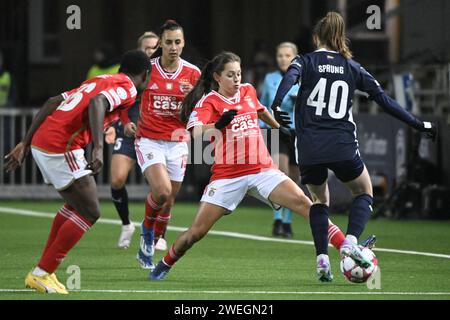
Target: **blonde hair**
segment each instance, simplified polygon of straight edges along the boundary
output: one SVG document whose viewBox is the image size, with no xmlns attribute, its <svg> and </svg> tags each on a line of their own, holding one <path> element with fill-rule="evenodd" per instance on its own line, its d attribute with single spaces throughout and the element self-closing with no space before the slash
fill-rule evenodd
<svg viewBox="0 0 450 320">
<path fill-rule="evenodd" d="M 282 48 L 289 48 L 293 50 L 294 55 L 297 55 L 298 53 L 298 49 L 296 45 L 294 43 L 290 42 L 282 42 L 276 47 L 276 51 L 278 54 L 278 51 Z"/>
<path fill-rule="evenodd" d="M 154 38 L 158 40 L 159 40 L 159 38 L 157 34 L 151 31 L 147 31 L 138 38 L 137 44 L 137 48 L 140 49 L 142 45 L 143 40 L 147 39 L 148 38 Z"/>
<path fill-rule="evenodd" d="M 353 55 L 349 48 L 349 41 L 346 36 L 345 24 L 344 20 L 340 14 L 336 12 L 328 12 L 326 16 L 319 21 L 316 25 L 314 29 L 314 35 L 319 41 L 323 45 L 330 49 L 338 52 L 343 55 L 347 59 L 351 59 Z"/>
</svg>

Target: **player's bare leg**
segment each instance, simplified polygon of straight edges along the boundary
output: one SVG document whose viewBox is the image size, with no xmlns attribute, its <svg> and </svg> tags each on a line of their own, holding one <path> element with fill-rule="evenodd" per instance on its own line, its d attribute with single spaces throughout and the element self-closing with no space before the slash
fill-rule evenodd
<svg viewBox="0 0 450 320">
<path fill-rule="evenodd" d="M 310 221 L 310 210 L 314 207 L 313 211 L 317 209 L 317 204 L 324 204 L 326 207 L 329 202 L 329 193 L 327 183 L 325 183 L 321 186 L 314 186 L 314 189 L 308 187 L 313 199 L 313 204 L 311 201 L 304 193 L 296 183 L 289 179 L 283 182 L 273 190 L 269 197 L 270 201 L 284 207 L 288 208 L 297 213 Z M 344 239 L 344 236 L 340 229 L 327 218 L 327 240 L 326 244 L 328 247 L 328 242 L 332 244 L 338 251 Z"/>
<path fill-rule="evenodd" d="M 201 202 L 198 212 L 190 228 L 184 232 L 175 240 L 168 253 L 158 264 L 153 272 L 149 276 L 151 280 L 163 280 L 170 269 L 194 244 L 202 239 L 219 219 L 229 211 L 224 208 L 213 204 Z"/>
<path fill-rule="evenodd" d="M 97 188 L 93 176 L 86 176 L 74 181 L 66 190 L 58 192 L 64 199 L 66 203 L 56 216 L 45 247 L 44 251 L 38 264 L 26 278 L 26 285 L 41 292 L 54 292 L 63 294 L 67 294 L 67 289 L 57 280 L 55 273 L 61 262 L 72 248 L 77 244 L 87 230 L 97 221 L 100 216 L 100 209 L 97 194 Z"/>
<path fill-rule="evenodd" d="M 304 193 L 297 184 L 290 179 L 288 179 L 279 184 L 271 193 L 269 197 L 270 201 L 279 205 L 290 209 L 294 212 L 302 216 L 307 219 L 309 218 L 309 210 L 312 204 L 311 201 Z"/>
<path fill-rule="evenodd" d="M 100 217 L 100 203 L 99 205 L 97 186 L 95 180 L 93 176 L 89 175 L 90 176 L 85 176 L 77 180 L 67 189 L 63 191 L 59 191 L 60 195 L 65 199 L 68 204 L 77 210 L 78 213 L 92 224 L 94 224 Z"/>
<path fill-rule="evenodd" d="M 135 165 L 135 161 L 131 158 L 125 155 L 119 154 L 113 154 L 110 167 L 111 183 L 111 190 L 112 200 L 114 204 L 122 222 L 122 228 L 117 247 L 127 249 L 130 245 L 136 227 L 131 222 L 129 218 L 128 193 L 125 186 L 129 173 Z"/>
</svg>

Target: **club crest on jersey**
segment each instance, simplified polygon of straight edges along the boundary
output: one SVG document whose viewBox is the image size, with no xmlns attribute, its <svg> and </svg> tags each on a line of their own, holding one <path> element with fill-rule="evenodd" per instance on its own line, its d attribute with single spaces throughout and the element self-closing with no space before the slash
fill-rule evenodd
<svg viewBox="0 0 450 320">
<path fill-rule="evenodd" d="M 153 153 L 151 152 L 147 154 L 147 156 L 148 160 L 152 160 L 154 157 Z"/>
<path fill-rule="evenodd" d="M 250 107 L 250 108 L 255 109 L 255 105 L 252 100 L 250 96 L 246 96 L 244 99 L 248 104 Z"/>
<path fill-rule="evenodd" d="M 209 193 L 208 191 L 208 196 L 213 197 L 215 193 L 216 189 L 217 188 L 210 188 Z"/>
<path fill-rule="evenodd" d="M 169 90 L 173 90 L 173 83 L 166 83 L 166 89 Z"/>
<path fill-rule="evenodd" d="M 150 88 L 150 90 L 159 90 L 159 88 L 157 84 L 155 82 Z"/>
</svg>

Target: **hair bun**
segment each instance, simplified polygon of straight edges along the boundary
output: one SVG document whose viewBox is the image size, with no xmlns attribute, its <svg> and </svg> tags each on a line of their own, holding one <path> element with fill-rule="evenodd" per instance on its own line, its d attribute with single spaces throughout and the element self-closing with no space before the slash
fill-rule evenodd
<svg viewBox="0 0 450 320">
<path fill-rule="evenodd" d="M 179 25 L 177 21 L 172 19 L 168 19 L 164 24 L 165 25 Z"/>
</svg>

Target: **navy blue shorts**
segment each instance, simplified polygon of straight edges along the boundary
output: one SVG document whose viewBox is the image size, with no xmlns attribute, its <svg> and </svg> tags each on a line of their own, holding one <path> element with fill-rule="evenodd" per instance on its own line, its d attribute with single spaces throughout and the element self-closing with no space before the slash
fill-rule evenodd
<svg viewBox="0 0 450 320">
<path fill-rule="evenodd" d="M 116 126 L 116 131 L 117 133 L 115 142 L 113 150 L 113 155 L 116 154 L 121 154 L 126 156 L 136 161 L 136 154 L 134 142 L 134 138 L 125 137 L 122 126 Z"/>
<path fill-rule="evenodd" d="M 353 180 L 359 177 L 362 173 L 364 169 L 364 164 L 358 152 L 353 159 L 349 160 L 335 162 L 322 164 L 310 165 L 300 165 L 299 167 L 301 175 L 301 182 L 305 185 L 309 184 L 318 186 L 324 184 L 328 177 L 328 169 L 334 172 L 334 173 L 339 180 L 343 182 L 348 182 Z"/>
</svg>

